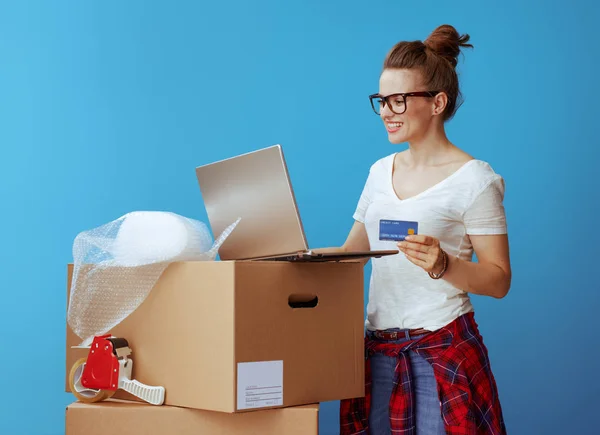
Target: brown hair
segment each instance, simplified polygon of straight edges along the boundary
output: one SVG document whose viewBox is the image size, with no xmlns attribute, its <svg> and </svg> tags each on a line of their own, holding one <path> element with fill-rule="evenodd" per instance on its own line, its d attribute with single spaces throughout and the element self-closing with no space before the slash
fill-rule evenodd
<svg viewBox="0 0 600 435">
<path fill-rule="evenodd" d="M 384 61 L 383 69 L 415 69 L 421 72 L 426 91 L 444 91 L 448 96 L 448 102 L 443 115 L 444 121 L 451 119 L 462 102 L 457 72 L 456 68 L 461 47 L 474 47 L 468 43 L 470 38 L 468 34 L 460 36 L 453 26 L 444 24 L 436 28 L 425 41 L 403 41 L 396 44 L 387 55 Z"/>
</svg>

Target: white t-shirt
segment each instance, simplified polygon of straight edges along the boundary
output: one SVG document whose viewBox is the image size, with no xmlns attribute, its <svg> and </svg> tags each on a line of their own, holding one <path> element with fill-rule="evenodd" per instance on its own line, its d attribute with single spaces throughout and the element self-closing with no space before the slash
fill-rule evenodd
<svg viewBox="0 0 600 435">
<path fill-rule="evenodd" d="M 504 190 L 504 179 L 496 174 L 488 163 L 480 160 L 470 160 L 451 175 L 418 195 L 402 200 L 398 198 L 392 184 L 392 171 L 395 153 L 379 160 L 371 166 L 368 178 L 354 214 L 354 219 L 365 224 L 371 250 L 397 249 L 396 242 L 379 240 L 379 220 L 386 219 L 418 222 L 418 233 L 436 237 L 448 255 L 471 261 L 474 252 L 468 235 L 505 234 L 507 229 L 503 204 Z M 468 293 L 458 289 L 443 279 L 434 280 L 420 267 L 411 263 L 401 251 L 399 254 L 372 259 L 372 266 L 366 324 L 367 329 L 408 328 L 423 328 L 434 330 L 441 328 L 460 316 L 473 310 Z"/>
</svg>

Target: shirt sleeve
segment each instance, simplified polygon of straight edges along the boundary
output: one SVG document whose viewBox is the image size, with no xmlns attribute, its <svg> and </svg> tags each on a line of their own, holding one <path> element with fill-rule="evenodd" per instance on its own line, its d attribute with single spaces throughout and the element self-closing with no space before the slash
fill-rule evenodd
<svg viewBox="0 0 600 435">
<path fill-rule="evenodd" d="M 371 168 L 362 192 L 360 197 L 355 211 L 353 217 L 357 222 L 365 223 L 365 218 L 366 212 L 368 208 L 372 201 L 372 196 L 373 172 Z"/>
<path fill-rule="evenodd" d="M 505 211 L 503 203 L 505 188 L 504 179 L 497 174 L 476 196 L 471 204 L 465 211 L 463 218 L 467 234 L 472 235 L 486 235 L 507 234 L 507 229 Z"/>
</svg>

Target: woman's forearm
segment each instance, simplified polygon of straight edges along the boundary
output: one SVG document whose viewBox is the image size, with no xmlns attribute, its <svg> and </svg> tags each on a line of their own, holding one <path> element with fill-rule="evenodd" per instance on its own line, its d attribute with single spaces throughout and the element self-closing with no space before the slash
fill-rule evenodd
<svg viewBox="0 0 600 435">
<path fill-rule="evenodd" d="M 460 259 L 458 257 L 448 256 L 448 263 L 447 270 L 442 279 L 444 279 L 456 287 L 464 291 L 475 294 L 490 296 L 497 298 L 503 298 L 508 293 L 511 282 L 511 278 L 510 273 L 505 272 L 501 267 L 495 264 L 487 262 L 473 262 Z"/>
</svg>

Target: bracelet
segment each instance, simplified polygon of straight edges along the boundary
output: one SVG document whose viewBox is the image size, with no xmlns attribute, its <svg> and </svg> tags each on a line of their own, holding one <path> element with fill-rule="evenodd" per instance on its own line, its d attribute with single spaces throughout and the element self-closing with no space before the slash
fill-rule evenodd
<svg viewBox="0 0 600 435">
<path fill-rule="evenodd" d="M 431 272 L 428 272 L 429 276 L 433 279 L 438 279 L 442 278 L 446 271 L 448 266 L 447 255 L 445 251 L 441 249 L 443 260 L 443 266 L 442 270 L 439 274 L 435 274 Z"/>
</svg>

